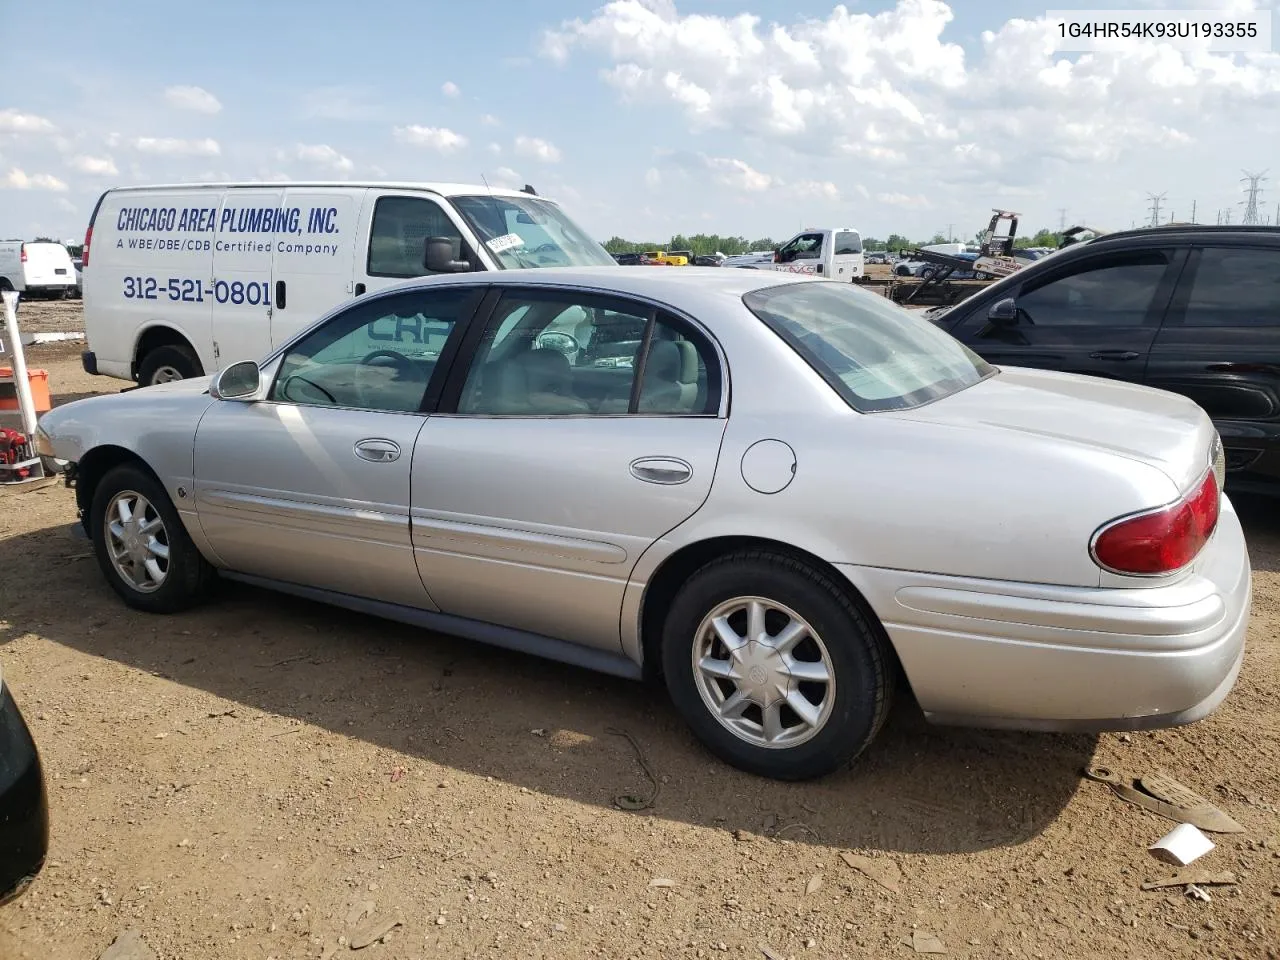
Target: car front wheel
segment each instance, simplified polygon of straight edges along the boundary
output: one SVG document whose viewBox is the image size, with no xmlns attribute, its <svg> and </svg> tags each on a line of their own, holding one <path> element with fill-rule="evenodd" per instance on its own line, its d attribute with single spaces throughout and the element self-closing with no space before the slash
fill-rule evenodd
<svg viewBox="0 0 1280 960">
<path fill-rule="evenodd" d="M 716 559 L 695 573 L 676 596 L 666 620 L 662 650 L 665 679 L 674 703 L 701 741 L 721 759 L 748 772 L 782 780 L 801 780 L 821 776 L 848 764 L 872 742 L 888 714 L 893 685 L 889 657 L 879 628 L 828 575 L 790 556 L 747 550 Z"/>
<path fill-rule="evenodd" d="M 90 529 L 99 566 L 112 588 L 131 607 L 153 613 L 174 613 L 195 604 L 206 594 L 215 571 L 195 547 L 165 490 L 154 477 L 138 465 L 126 464 L 111 469 L 99 482 L 92 501 Z"/>
</svg>

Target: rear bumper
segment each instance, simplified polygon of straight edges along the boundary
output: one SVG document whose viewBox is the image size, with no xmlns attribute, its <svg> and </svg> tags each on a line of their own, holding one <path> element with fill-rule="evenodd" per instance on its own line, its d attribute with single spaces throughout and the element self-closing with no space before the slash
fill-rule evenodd
<svg viewBox="0 0 1280 960">
<path fill-rule="evenodd" d="M 27 727 L 7 689 L 0 684 L 0 905 L 16 898 L 24 892 L 43 867 L 47 853 L 49 825 L 46 787 L 38 751 Z"/>
<path fill-rule="evenodd" d="M 1251 573 L 1242 529 L 1231 502 L 1225 497 L 1218 530 L 1191 573 L 1172 585 L 1139 589 L 1077 588 L 976 580 L 846 566 L 841 569 L 863 593 L 884 624 L 923 711 L 932 722 L 1038 730 L 1109 730 L 1166 727 L 1197 721 L 1212 712 L 1231 691 L 1242 663 L 1251 596 Z"/>
<path fill-rule="evenodd" d="M 82 367 L 87 374 L 94 375 L 99 375 L 95 351 L 87 350 L 81 353 Z"/>
<path fill-rule="evenodd" d="M 63 296 L 69 291 L 74 289 L 77 285 L 73 277 L 65 281 L 50 282 L 37 284 L 28 284 L 23 291 L 23 296 L 29 298 L 55 296 Z"/>
</svg>

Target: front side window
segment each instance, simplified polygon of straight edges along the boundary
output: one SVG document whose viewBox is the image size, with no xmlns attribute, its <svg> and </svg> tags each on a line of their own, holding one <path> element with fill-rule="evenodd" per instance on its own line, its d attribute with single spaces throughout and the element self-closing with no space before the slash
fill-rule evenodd
<svg viewBox="0 0 1280 960">
<path fill-rule="evenodd" d="M 1039 327 L 1073 325 L 1124 327 L 1143 325 L 1170 261 L 1170 253 L 1165 251 L 1147 251 L 1128 255 L 1119 255 L 1089 262 L 1069 274 L 1044 281 L 1028 281 L 1015 301 L 1020 321 Z"/>
<path fill-rule="evenodd" d="M 769 287 L 749 293 L 742 299 L 747 307 L 809 363 L 854 409 L 864 412 L 905 409 L 941 398 L 973 385 L 996 370 L 949 335 L 914 314 L 892 304 L 887 299 L 839 282 L 808 282 Z"/>
<path fill-rule="evenodd" d="M 1280 249 L 1207 248 L 1202 249 L 1186 307 L 1184 325 L 1198 327 L 1280 327 Z"/>
<path fill-rule="evenodd" d="M 538 198 L 490 195 L 454 197 L 450 200 L 502 268 L 617 265 L 615 261 L 601 245 L 567 217 L 557 205 Z"/>
<path fill-rule="evenodd" d="M 419 411 L 443 350 L 462 318 L 468 314 L 479 291 L 464 289 L 441 291 L 417 291 L 360 302 L 314 330 L 286 350 L 269 398 L 281 403 L 366 409 L 405 413 Z"/>
<path fill-rule="evenodd" d="M 861 253 L 863 249 L 860 236 L 857 232 L 847 231 L 841 231 L 834 234 L 834 255 L 848 255 Z"/>
<path fill-rule="evenodd" d="M 800 235 L 780 249 L 782 262 L 790 262 L 796 260 L 821 259 L 823 235 L 818 233 Z"/>
<path fill-rule="evenodd" d="M 377 199 L 372 222 L 367 261 L 367 273 L 371 276 L 410 278 L 432 273 L 425 266 L 425 240 L 430 237 L 446 237 L 455 241 L 454 260 L 464 257 L 462 234 L 439 204 L 427 198 L 388 196 Z"/>
<path fill-rule="evenodd" d="M 642 304 L 609 298 L 545 292 L 504 296 L 486 326 L 459 400 L 457 413 L 488 416 L 689 415 L 716 414 L 719 406 L 719 369 L 712 346 L 685 323 Z"/>
</svg>

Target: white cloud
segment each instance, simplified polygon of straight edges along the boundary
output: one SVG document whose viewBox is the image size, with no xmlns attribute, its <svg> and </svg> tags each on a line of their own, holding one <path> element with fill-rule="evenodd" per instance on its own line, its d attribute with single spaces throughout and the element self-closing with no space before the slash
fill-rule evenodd
<svg viewBox="0 0 1280 960">
<path fill-rule="evenodd" d="M 68 162 L 71 167 L 82 173 L 99 176 L 118 176 L 118 170 L 113 160 L 109 157 L 97 157 L 86 155 L 77 155 Z"/>
<path fill-rule="evenodd" d="M 876 194 L 876 200 L 887 205 L 908 208 L 922 209 L 932 206 L 927 198 L 921 194 L 906 194 L 899 192 L 883 192 Z"/>
<path fill-rule="evenodd" d="M 466 146 L 467 138 L 445 127 L 435 128 L 418 125 L 396 126 L 393 130 L 393 137 L 400 142 L 413 145 L 426 147 L 442 153 L 449 153 Z"/>
<path fill-rule="evenodd" d="M 656 189 L 661 183 L 661 172 L 656 168 L 650 167 L 646 172 L 644 176 L 645 184 L 652 189 Z"/>
<path fill-rule="evenodd" d="M 446 81 L 441 88 L 442 93 L 447 97 L 454 98 L 458 97 L 460 93 L 460 89 L 453 81 Z"/>
<path fill-rule="evenodd" d="M 746 192 L 756 192 L 766 190 L 779 183 L 774 177 L 756 170 L 741 160 L 729 158 L 707 158 L 706 163 L 721 184 Z"/>
<path fill-rule="evenodd" d="M 352 171 L 354 163 L 328 144 L 317 144 L 309 145 L 300 143 L 289 149 L 278 151 L 277 158 L 283 161 L 294 160 L 311 165 L 344 173 Z"/>
<path fill-rule="evenodd" d="M 481 124 L 485 126 L 499 126 L 499 121 L 497 117 L 491 114 L 486 113 L 481 115 L 479 119 Z"/>
<path fill-rule="evenodd" d="M 517 189 L 523 185 L 524 181 L 520 174 L 511 168 L 505 166 L 497 168 L 494 172 L 492 180 L 497 185 L 513 189 Z"/>
<path fill-rule="evenodd" d="M 57 128 L 51 121 L 38 115 L 22 113 L 15 109 L 0 110 L 0 133 L 19 134 L 37 134 L 54 132 Z"/>
<path fill-rule="evenodd" d="M 813 198 L 835 202 L 840 199 L 840 191 L 836 184 L 830 181 L 802 180 L 790 185 L 791 192 L 800 198 Z"/>
<path fill-rule="evenodd" d="M 217 141 L 210 138 L 192 139 L 140 137 L 132 141 L 133 148 L 140 152 L 171 156 L 220 156 L 221 150 Z"/>
<path fill-rule="evenodd" d="M 0 181 L 0 186 L 18 190 L 39 190 L 57 192 L 63 192 L 68 189 L 67 184 L 61 180 L 51 175 L 41 173 L 29 175 L 15 166 Z"/>
<path fill-rule="evenodd" d="M 495 142 L 490 142 L 487 146 L 488 151 L 496 156 L 502 153 L 502 149 L 501 145 Z"/>
<path fill-rule="evenodd" d="M 222 109 L 222 105 L 216 96 L 201 87 L 179 85 L 166 88 L 164 94 L 166 101 L 176 108 L 210 115 L 219 113 Z"/>
<path fill-rule="evenodd" d="M 941 0 L 902 0 L 876 13 L 856 12 L 847 4 L 836 5 L 825 18 L 797 17 L 790 23 L 768 22 L 756 15 L 681 14 L 674 0 L 611 0 L 588 17 L 566 21 L 543 37 L 542 55 L 560 63 L 579 57 L 600 61 L 602 78 L 625 100 L 644 107 L 663 103 L 695 131 L 717 130 L 778 144 L 818 157 L 850 156 L 886 172 L 910 162 L 916 176 L 956 183 L 979 174 L 984 180 L 1035 177 L 1040 162 L 1106 167 L 1125 155 L 1138 162 L 1152 150 L 1178 150 L 1191 140 L 1208 141 L 1202 129 L 1248 115 L 1271 126 L 1280 108 L 1280 53 L 1238 55 L 1176 50 L 1156 44 L 1130 43 L 1112 52 L 1068 55 L 1053 53 L 1053 25 L 1045 19 L 1012 19 L 981 35 L 979 49 L 971 56 L 944 35 L 962 36 L 951 6 Z M 960 143 L 981 145 L 977 151 L 951 153 Z M 1225 0 L 1245 9 L 1247 0 Z"/>
<path fill-rule="evenodd" d="M 561 151 L 551 143 L 542 139 L 520 135 L 515 138 L 514 146 L 517 154 L 548 163 L 558 162 L 562 157 Z"/>
</svg>

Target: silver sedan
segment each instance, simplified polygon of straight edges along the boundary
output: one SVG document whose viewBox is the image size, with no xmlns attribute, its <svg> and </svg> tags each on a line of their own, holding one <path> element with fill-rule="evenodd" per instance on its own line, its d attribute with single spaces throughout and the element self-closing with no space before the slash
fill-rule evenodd
<svg viewBox="0 0 1280 960">
<path fill-rule="evenodd" d="M 129 606 L 169 614 L 203 599 L 219 575 L 626 677 L 662 676 L 677 708 L 710 750 L 734 765 L 772 778 L 812 778 L 847 763 L 871 742 L 885 720 L 900 671 L 931 721 L 1032 729 L 1136 729 L 1188 723 L 1209 714 L 1229 693 L 1241 663 L 1250 596 L 1250 568 L 1240 525 L 1222 486 L 1222 447 L 1204 410 L 1172 394 L 1098 379 L 991 366 L 924 320 L 852 285 L 760 271 L 601 268 L 432 277 L 346 303 L 259 362 L 234 363 L 216 376 L 77 401 L 44 415 L 37 440 L 41 454 L 64 462 L 105 579 Z"/>
</svg>

